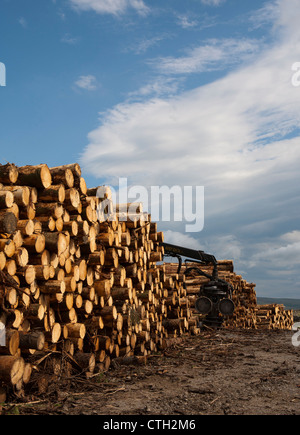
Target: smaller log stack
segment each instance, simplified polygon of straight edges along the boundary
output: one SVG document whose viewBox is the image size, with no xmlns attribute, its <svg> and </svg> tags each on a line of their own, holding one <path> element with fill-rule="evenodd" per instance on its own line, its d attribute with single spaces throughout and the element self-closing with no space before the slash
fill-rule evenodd
<svg viewBox="0 0 300 435">
<path fill-rule="evenodd" d="M 256 329 L 291 329 L 293 325 L 293 314 L 292 310 L 286 310 L 283 305 L 278 304 L 258 305 L 255 290 L 255 284 L 249 283 L 240 276 L 234 272 L 233 262 L 229 260 L 218 261 L 218 267 L 219 277 L 230 283 L 233 287 L 233 300 L 235 304 L 235 310 L 234 315 L 225 319 L 222 327 L 229 328 Z M 178 279 L 185 282 L 187 295 L 191 309 L 192 315 L 195 315 L 195 302 L 201 285 L 209 280 L 197 274 L 186 276 L 183 275 L 184 269 L 183 267 Z M 179 264 L 172 263 L 166 263 L 165 270 L 169 275 L 175 276 Z M 212 273 L 212 266 L 201 266 L 201 269 L 208 274 Z M 198 263 L 189 263 L 189 266 L 199 267 Z"/>
</svg>

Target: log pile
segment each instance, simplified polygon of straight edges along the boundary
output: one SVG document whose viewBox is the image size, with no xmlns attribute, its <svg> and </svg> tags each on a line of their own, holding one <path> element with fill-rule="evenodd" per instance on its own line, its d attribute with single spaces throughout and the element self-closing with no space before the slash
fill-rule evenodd
<svg viewBox="0 0 300 435">
<path fill-rule="evenodd" d="M 148 355 L 166 346 L 167 341 L 184 333 L 199 334 L 198 317 L 193 307 L 200 283 L 205 278 L 189 277 L 184 288 L 183 275 L 177 275 L 177 264 L 161 263 L 163 251 L 158 244 L 164 237 L 149 214 L 143 212 L 141 204 L 127 204 L 113 204 L 108 187 L 87 188 L 78 163 L 50 168 L 46 164 L 18 167 L 12 164 L 0 165 L 0 402 L 4 400 L 7 389 L 21 396 L 34 389 L 41 393 L 47 390 L 48 384 L 62 377 L 69 378 L 75 373 L 83 373 L 86 377 L 107 370 L 112 362 L 132 360 L 144 362 Z M 254 287 L 233 272 L 232 261 L 219 262 L 220 277 L 230 280 L 235 289 L 234 296 L 237 307 L 235 316 L 226 322 L 226 326 L 251 327 L 268 327 L 274 322 L 281 327 L 290 327 L 290 320 L 282 308 L 257 306 Z"/>
<path fill-rule="evenodd" d="M 234 272 L 233 262 L 229 260 L 218 261 L 218 272 L 220 278 L 230 283 L 233 287 L 233 293 L 232 297 L 235 305 L 235 311 L 233 315 L 225 319 L 223 326 L 227 328 L 258 329 L 291 329 L 293 324 L 293 314 L 292 310 L 286 310 L 283 305 L 278 304 L 258 305 L 256 295 L 255 284 L 249 283 L 239 275 Z M 183 267 L 178 279 L 185 282 L 186 290 L 189 303 L 192 314 L 195 315 L 195 302 L 201 285 L 209 280 L 205 277 L 194 273 L 184 277 L 184 269 Z M 170 276 L 175 276 L 178 266 L 177 264 L 171 263 L 165 266 L 166 270 Z M 201 269 L 208 274 L 212 274 L 212 267 L 208 266 L 201 266 Z M 189 263 L 189 266 L 200 266 L 196 263 Z"/>
<path fill-rule="evenodd" d="M 27 388 L 36 387 L 40 393 L 46 391 L 49 382 L 64 374 L 68 377 L 74 372 L 82 372 L 89 376 L 98 371 L 107 370 L 113 358 L 132 357 L 143 358 L 165 345 L 166 339 L 188 331 L 197 333 L 196 323 L 192 319 L 187 299 L 181 283 L 167 276 L 158 264 L 162 259 L 162 252 L 157 242 L 163 241 L 163 233 L 157 231 L 157 224 L 151 221 L 151 216 L 142 212 L 142 204 L 136 204 L 134 215 L 128 204 L 117 204 L 113 220 L 107 219 L 107 214 L 112 206 L 110 189 L 101 187 L 101 197 L 97 196 L 97 188 L 89 189 L 81 175 L 80 165 L 76 164 L 50 168 L 46 165 L 17 167 L 11 164 L 0 166 L 0 325 L 5 325 L 5 343 L 0 343 L 0 384 L 13 386 L 14 392 L 23 395 Z"/>
</svg>

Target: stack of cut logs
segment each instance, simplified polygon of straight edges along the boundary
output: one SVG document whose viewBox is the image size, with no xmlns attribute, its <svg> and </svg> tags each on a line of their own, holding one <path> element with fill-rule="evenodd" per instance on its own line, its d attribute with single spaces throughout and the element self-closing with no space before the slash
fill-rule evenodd
<svg viewBox="0 0 300 435">
<path fill-rule="evenodd" d="M 218 269 L 219 277 L 232 285 L 233 289 L 233 293 L 232 298 L 235 305 L 235 311 L 233 316 L 227 317 L 223 325 L 225 328 L 274 329 L 291 329 L 293 325 L 293 314 L 292 310 L 286 310 L 283 305 L 277 304 L 257 305 L 257 301 L 255 289 L 255 284 L 249 283 L 243 279 L 241 275 L 234 273 L 233 262 L 229 260 L 218 261 Z M 193 314 L 195 314 L 195 302 L 201 285 L 209 280 L 204 277 L 194 273 L 184 276 L 184 267 L 179 276 L 179 280 L 185 281 L 185 285 L 190 308 Z M 172 275 L 176 274 L 178 264 L 170 263 L 165 266 L 166 271 Z M 209 274 L 212 274 L 212 266 L 201 266 L 201 270 Z M 200 266 L 196 263 L 189 263 L 189 266 Z"/>
<path fill-rule="evenodd" d="M 196 322 L 192 318 L 182 284 L 163 273 L 163 269 L 156 264 L 162 260 L 162 251 L 158 244 L 163 238 L 163 233 L 157 231 L 157 224 L 151 221 L 151 216 L 142 212 L 142 204 L 112 204 L 110 188 L 105 187 L 87 188 L 78 164 L 49 168 L 46 164 L 18 167 L 12 164 L 0 165 L 0 370 L 0 384 L 13 385 L 13 390 L 21 396 L 27 388 L 37 387 L 40 392 L 46 391 L 48 382 L 64 374 L 69 378 L 74 371 L 84 372 L 86 376 L 108 369 L 113 358 L 117 361 L 126 356 L 143 362 L 149 354 L 166 345 L 166 339 L 188 331 L 197 333 Z"/>
<path fill-rule="evenodd" d="M 41 393 L 47 390 L 47 385 L 60 377 L 70 379 L 74 373 L 83 373 L 88 377 L 108 369 L 112 360 L 121 362 L 122 358 L 133 358 L 135 362 L 144 362 L 148 355 L 167 345 L 167 339 L 185 333 L 199 334 L 196 312 L 193 308 L 195 296 L 199 288 L 199 279 L 188 278 L 187 291 L 183 285 L 183 278 L 176 273 L 177 265 L 161 264 L 163 250 L 157 243 L 163 241 L 163 233 L 157 231 L 157 224 L 152 222 L 149 214 L 143 213 L 142 204 L 112 204 L 110 188 L 105 187 L 87 188 L 78 163 L 50 168 L 46 164 L 18 167 L 12 164 L 0 165 L 0 402 L 4 401 L 7 389 L 20 396 L 33 389 Z M 249 285 L 232 271 L 232 263 L 224 261 L 219 264 L 220 273 L 235 285 L 235 298 L 239 299 L 237 315 L 230 322 L 238 326 L 248 320 L 249 300 L 255 309 L 251 325 L 268 327 L 274 317 L 281 318 L 280 325 L 289 326 L 283 310 L 272 307 L 276 312 L 255 305 L 254 285 Z"/>
</svg>

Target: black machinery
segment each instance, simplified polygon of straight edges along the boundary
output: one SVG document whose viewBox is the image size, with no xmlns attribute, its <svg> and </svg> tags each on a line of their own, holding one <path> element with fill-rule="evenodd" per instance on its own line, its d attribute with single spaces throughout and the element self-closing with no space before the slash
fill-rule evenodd
<svg viewBox="0 0 300 435">
<path fill-rule="evenodd" d="M 209 279 L 209 281 L 201 285 L 195 307 L 199 314 L 205 315 L 203 322 L 201 326 L 206 326 L 214 328 L 218 328 L 221 327 L 223 320 L 223 316 L 229 316 L 233 314 L 235 307 L 232 298 L 232 292 L 233 290 L 232 285 L 218 277 L 217 262 L 215 257 L 200 250 L 195 250 L 166 243 L 160 243 L 158 244 L 164 248 L 164 256 L 169 256 L 177 258 L 179 262 L 178 267 L 178 273 L 180 272 L 182 265 L 182 257 L 186 258 L 185 263 L 190 261 L 199 263 L 199 266 L 204 265 L 213 264 L 212 276 L 195 266 L 186 267 L 184 274 L 187 275 L 194 271 L 200 275 L 202 275 Z"/>
</svg>

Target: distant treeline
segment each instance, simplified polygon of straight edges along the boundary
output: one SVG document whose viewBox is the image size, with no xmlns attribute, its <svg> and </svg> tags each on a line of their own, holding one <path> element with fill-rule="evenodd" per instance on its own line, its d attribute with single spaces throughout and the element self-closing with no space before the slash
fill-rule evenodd
<svg viewBox="0 0 300 435">
<path fill-rule="evenodd" d="M 257 302 L 259 305 L 276 303 L 277 304 L 283 304 L 287 310 L 288 309 L 300 310 L 300 299 L 280 298 L 279 298 L 258 297 L 257 298 Z"/>
</svg>

